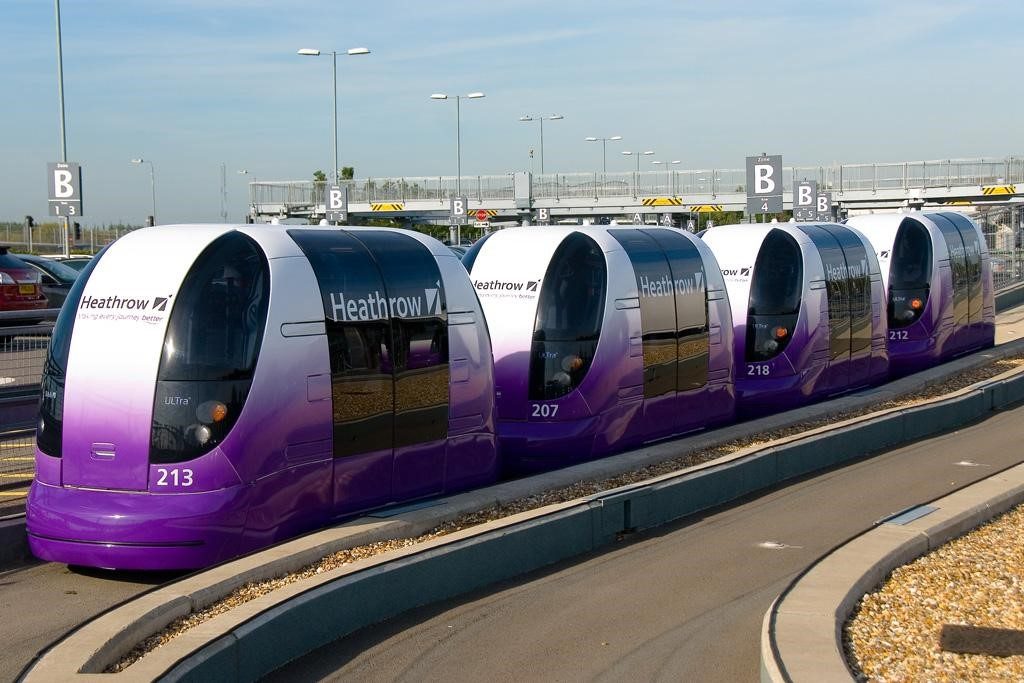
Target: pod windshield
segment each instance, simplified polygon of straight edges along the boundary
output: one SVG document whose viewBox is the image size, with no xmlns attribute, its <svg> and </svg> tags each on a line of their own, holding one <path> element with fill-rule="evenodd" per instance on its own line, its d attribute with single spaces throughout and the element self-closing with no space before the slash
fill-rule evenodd
<svg viewBox="0 0 1024 683">
<path fill-rule="evenodd" d="M 906 218 L 900 225 L 895 238 L 889 272 L 888 321 L 890 327 L 905 327 L 918 320 L 928 299 L 933 254 L 930 236 L 926 228 L 917 221 Z"/>
<path fill-rule="evenodd" d="M 265 326 L 269 296 L 269 267 L 259 248 L 252 239 L 238 232 L 231 232 L 215 240 L 197 259 L 183 282 L 169 320 L 159 369 L 153 416 L 150 455 L 151 463 L 178 462 L 196 457 L 210 450 L 224 438 L 238 417 L 249 390 Z"/>
<path fill-rule="evenodd" d="M 531 352 L 529 398 L 535 400 L 548 400 L 566 395 L 579 385 L 591 365 L 602 326 L 607 282 L 607 269 L 603 252 L 593 239 L 575 231 L 561 243 L 553 255 L 544 278 L 539 298 Z"/>
<path fill-rule="evenodd" d="M 792 337 L 800 308 L 803 285 L 802 255 L 799 247 L 793 237 L 778 229 L 774 229 L 765 237 L 755 262 L 749 295 L 746 346 L 745 358 L 749 361 L 761 361 L 770 359 L 783 351 Z"/>
</svg>

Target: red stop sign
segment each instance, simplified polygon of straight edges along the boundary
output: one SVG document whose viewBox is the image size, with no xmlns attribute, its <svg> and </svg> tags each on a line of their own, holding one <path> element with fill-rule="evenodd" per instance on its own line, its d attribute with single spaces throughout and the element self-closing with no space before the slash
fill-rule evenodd
<svg viewBox="0 0 1024 683">
<path fill-rule="evenodd" d="M 483 221 L 487 219 L 488 215 L 486 211 L 480 208 L 476 213 L 476 217 L 478 221 Z"/>
</svg>

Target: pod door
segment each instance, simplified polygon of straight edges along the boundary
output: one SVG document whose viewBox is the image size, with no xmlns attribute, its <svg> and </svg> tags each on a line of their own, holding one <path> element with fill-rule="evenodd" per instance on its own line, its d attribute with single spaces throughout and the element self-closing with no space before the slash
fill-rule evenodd
<svg viewBox="0 0 1024 683">
<path fill-rule="evenodd" d="M 321 291 L 330 356 L 334 463 L 334 507 L 337 512 L 347 512 L 387 503 L 392 499 L 394 428 L 394 381 L 391 370 L 392 329 L 386 305 L 387 293 L 380 272 L 364 245 L 347 233 L 336 231 L 289 231 L 311 263 Z"/>
<path fill-rule="evenodd" d="M 439 492 L 442 488 L 448 416 L 448 361 L 447 334 L 440 278 L 435 261 L 427 249 L 411 238 L 395 233 L 296 230 L 289 233 L 309 259 L 320 286 L 324 308 L 332 378 L 332 396 L 335 510 L 342 513 L 388 503 L 393 500 Z"/>
<path fill-rule="evenodd" d="M 954 334 L 956 351 L 965 350 L 975 345 L 975 336 L 972 331 L 975 326 L 982 326 L 984 299 L 982 276 L 982 247 L 977 232 L 968 220 L 956 214 L 935 214 L 930 217 L 940 229 L 949 249 L 954 291 L 955 330 Z"/>
<path fill-rule="evenodd" d="M 833 237 L 840 247 L 844 261 L 846 276 L 843 291 L 846 298 L 836 302 L 849 319 L 849 365 L 846 386 L 853 387 L 868 384 L 871 378 L 872 356 L 872 325 L 873 321 L 871 275 L 867 251 L 864 244 L 852 231 L 840 226 L 827 226 L 820 229 Z M 829 304 L 830 312 L 834 301 L 830 299 Z"/>
<path fill-rule="evenodd" d="M 684 238 L 664 231 L 609 230 L 609 232 L 625 249 L 634 270 L 640 302 L 642 337 L 644 405 L 642 432 L 648 440 L 703 426 L 702 399 L 699 390 L 707 384 L 709 356 L 707 312 L 703 266 L 698 250 Z"/>
</svg>

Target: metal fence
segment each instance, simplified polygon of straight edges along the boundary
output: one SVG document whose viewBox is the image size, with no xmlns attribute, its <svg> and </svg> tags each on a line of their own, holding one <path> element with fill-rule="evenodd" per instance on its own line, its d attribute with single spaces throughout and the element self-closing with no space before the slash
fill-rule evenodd
<svg viewBox="0 0 1024 683">
<path fill-rule="evenodd" d="M 34 431 L 30 429 L 0 431 L 0 518 L 4 513 L 4 508 L 9 504 L 20 504 L 24 497 L 24 490 L 34 477 L 34 454 L 35 438 Z"/>
<path fill-rule="evenodd" d="M 1024 159 L 1008 157 L 1000 160 L 960 159 L 864 164 L 836 164 L 825 166 L 796 166 L 783 168 L 783 191 L 792 191 L 794 180 L 816 180 L 822 189 L 834 192 L 919 189 L 1024 183 Z M 534 199 L 635 197 L 640 196 L 715 195 L 745 191 L 745 168 L 533 174 Z M 443 204 L 458 192 L 476 201 L 514 199 L 513 173 L 501 175 L 412 177 L 373 178 L 342 181 L 349 189 L 349 201 L 355 203 L 376 203 L 430 200 Z M 310 181 L 261 181 L 250 183 L 250 203 L 254 206 L 279 206 L 291 210 L 301 210 L 323 205 L 326 183 Z"/>
</svg>

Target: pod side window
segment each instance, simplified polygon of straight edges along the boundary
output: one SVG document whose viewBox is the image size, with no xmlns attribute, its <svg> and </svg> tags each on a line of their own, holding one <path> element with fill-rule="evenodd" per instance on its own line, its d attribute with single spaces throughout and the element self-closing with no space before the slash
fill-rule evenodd
<svg viewBox="0 0 1024 683">
<path fill-rule="evenodd" d="M 99 261 L 109 247 L 106 247 L 88 263 L 71 288 L 57 318 L 52 332 L 41 379 L 40 417 L 36 433 L 37 445 L 42 452 L 53 457 L 62 457 L 63 409 L 65 382 L 70 346 L 79 305 L 86 284 Z"/>
<path fill-rule="evenodd" d="M 967 218 L 959 214 L 950 213 L 942 215 L 957 227 L 964 244 L 967 275 L 969 306 L 968 316 L 971 324 L 982 322 L 983 308 L 982 263 L 982 244 L 977 230 L 972 222 Z"/>
<path fill-rule="evenodd" d="M 940 230 L 946 243 L 949 255 L 949 264 L 952 276 L 953 288 L 954 316 L 954 322 L 957 327 L 962 327 L 968 324 L 970 319 L 970 277 L 968 269 L 968 262 L 963 238 L 953 223 L 940 214 L 931 217 Z"/>
<path fill-rule="evenodd" d="M 823 264 L 825 275 L 828 312 L 830 345 L 830 358 L 835 361 L 849 356 L 851 344 L 851 330 L 849 308 L 850 302 L 847 264 L 838 241 L 830 234 L 817 226 L 802 226 L 801 229 L 811 237 L 817 248 Z"/>
<path fill-rule="evenodd" d="M 425 246 L 411 237 L 395 232 L 382 230 L 352 233 L 367 247 L 377 264 L 386 284 L 394 341 L 392 358 L 395 380 L 395 447 L 447 439 L 450 395 L 450 378 L 446 298 L 439 268 L 436 259 Z"/>
<path fill-rule="evenodd" d="M 534 328 L 530 363 L 529 396 L 530 400 L 550 400 L 566 395 L 579 386 L 590 367 L 597 347 L 603 321 L 607 284 L 607 267 L 603 252 L 593 239 L 575 231 L 564 239 L 553 255 L 542 282 Z"/>
<path fill-rule="evenodd" d="M 209 451 L 223 440 L 237 419 L 249 392 L 266 323 L 269 294 L 269 265 L 255 241 L 239 232 L 231 232 L 214 240 L 199 256 L 185 277 L 170 315 L 158 372 L 149 458 L 154 463 L 172 463 L 192 459 Z"/>
<path fill-rule="evenodd" d="M 919 221 L 908 218 L 903 220 L 897 232 L 894 242 L 889 275 L 888 310 L 888 322 L 890 327 L 905 327 L 915 322 L 922 314 L 930 293 L 930 283 L 932 272 L 933 249 L 929 232 Z"/>
<path fill-rule="evenodd" d="M 855 355 L 870 349 L 872 338 L 872 324 L 871 275 L 867 251 L 863 243 L 851 230 L 836 226 L 821 227 L 823 231 L 831 235 L 840 246 L 845 263 L 846 274 L 846 303 L 850 327 L 850 352 Z"/>
<path fill-rule="evenodd" d="M 801 307 L 803 283 L 802 252 L 793 237 L 778 229 L 772 229 L 765 238 L 755 261 L 748 302 L 746 345 L 746 360 L 752 362 L 768 360 L 783 352 L 792 337 Z"/>
<path fill-rule="evenodd" d="M 678 383 L 677 327 L 674 291 L 674 279 L 664 251 L 647 232 L 640 230 L 609 230 L 610 234 L 622 245 L 633 267 L 640 301 L 644 379 L 644 397 L 649 398 L 675 392 Z"/>
<path fill-rule="evenodd" d="M 676 338 L 678 365 L 676 390 L 687 391 L 703 387 L 707 382 L 710 348 L 707 293 L 704 266 L 699 250 L 681 233 L 670 230 L 646 230 L 664 251 L 669 263 L 670 276 L 673 283 L 676 314 Z"/>
</svg>

